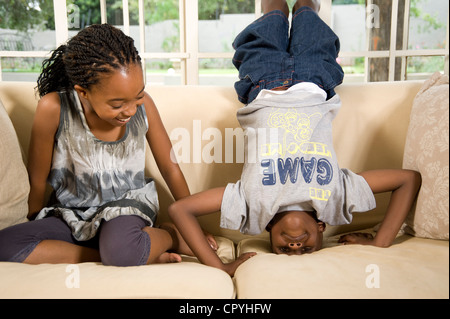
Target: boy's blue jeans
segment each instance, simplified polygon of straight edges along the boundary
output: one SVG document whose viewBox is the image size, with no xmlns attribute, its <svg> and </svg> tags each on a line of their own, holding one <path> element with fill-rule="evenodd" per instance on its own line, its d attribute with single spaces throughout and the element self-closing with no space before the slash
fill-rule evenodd
<svg viewBox="0 0 450 319">
<path fill-rule="evenodd" d="M 239 81 L 234 84 L 240 101 L 245 104 L 252 102 L 263 88 L 269 90 L 280 87 L 289 87 L 301 82 L 311 82 L 316 84 L 326 91 L 329 99 L 335 95 L 334 88 L 342 82 L 344 73 L 341 67 L 336 61 L 340 47 L 339 37 L 319 17 L 310 7 L 302 7 L 293 14 L 291 30 L 291 34 L 289 38 L 289 20 L 283 12 L 276 10 L 266 14 L 251 24 L 238 35 L 233 44 L 236 51 L 233 59 L 233 63 L 239 71 Z"/>
</svg>

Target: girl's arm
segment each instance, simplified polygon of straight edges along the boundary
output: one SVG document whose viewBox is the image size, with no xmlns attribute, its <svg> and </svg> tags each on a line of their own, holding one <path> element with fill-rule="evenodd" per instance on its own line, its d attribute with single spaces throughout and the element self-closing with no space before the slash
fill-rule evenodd
<svg viewBox="0 0 450 319">
<path fill-rule="evenodd" d="M 172 150 L 172 145 L 155 104 L 150 96 L 146 92 L 144 100 L 145 109 L 146 109 L 149 126 L 147 134 L 147 140 L 151 149 L 157 165 L 161 173 L 173 196 L 177 200 L 190 195 L 190 192 L 186 181 L 178 163 L 174 162 L 170 155 Z"/>
<path fill-rule="evenodd" d="M 360 175 L 364 177 L 374 193 L 374 194 L 392 191 L 391 198 L 384 218 L 375 238 L 357 233 L 342 236 L 338 242 L 352 244 L 367 244 L 382 247 L 389 247 L 394 240 L 402 225 L 413 205 L 421 185 L 421 178 L 420 173 L 411 170 L 395 169 L 389 170 L 374 170 L 361 173 Z"/>
<path fill-rule="evenodd" d="M 59 127 L 60 115 L 60 100 L 57 93 L 50 93 L 41 98 L 37 106 L 33 122 L 29 149 L 28 162 L 28 171 L 30 183 L 30 192 L 28 202 L 29 209 L 28 218 L 33 219 L 36 215 L 45 205 L 45 199 L 47 180 L 51 167 L 53 152 L 55 135 Z"/>
<path fill-rule="evenodd" d="M 215 267 L 223 270 L 232 276 L 239 265 L 256 254 L 248 253 L 242 255 L 236 260 L 227 264 L 223 264 L 217 254 L 212 250 L 201 229 L 196 217 L 217 212 L 220 210 L 225 188 L 223 187 L 209 190 L 184 198 L 176 202 L 169 207 L 169 215 L 179 230 L 184 239 L 200 262 L 209 266 Z"/>
<path fill-rule="evenodd" d="M 184 176 L 178 164 L 171 158 L 172 146 L 170 139 L 164 126 L 156 106 L 151 97 L 146 92 L 145 94 L 144 103 L 146 110 L 149 126 L 147 134 L 147 140 L 152 151 L 155 161 L 162 176 L 169 188 L 175 200 L 181 199 L 190 195 L 190 192 Z M 205 231 L 204 233 L 211 247 L 215 250 L 217 250 L 217 243 L 212 235 Z"/>
</svg>

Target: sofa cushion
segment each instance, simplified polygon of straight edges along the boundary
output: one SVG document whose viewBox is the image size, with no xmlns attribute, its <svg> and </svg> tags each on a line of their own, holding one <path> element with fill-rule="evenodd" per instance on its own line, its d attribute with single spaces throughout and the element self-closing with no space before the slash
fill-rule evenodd
<svg viewBox="0 0 450 319">
<path fill-rule="evenodd" d="M 159 264 L 131 267 L 123 267 L 105 266 L 100 263 L 58 264 L 47 264 L 33 265 L 5 262 L 0 262 L 0 299 L 22 299 L 35 298 L 46 299 L 77 298 L 87 299 L 96 298 L 113 299 L 120 298 L 129 299 L 133 298 L 206 299 L 226 299 L 235 298 L 235 290 L 232 278 L 224 271 L 200 264 L 194 257 L 183 256 L 183 263 Z M 231 240 L 221 237 L 216 237 L 219 248 L 217 253 L 223 262 L 229 262 L 234 260 L 234 244 Z"/>
<path fill-rule="evenodd" d="M 416 208 L 407 216 L 405 231 L 409 234 L 420 237 L 449 240 L 449 108 L 449 85 L 448 76 L 435 73 L 430 79 L 426 81 L 414 100 L 405 148 L 403 167 L 419 171 L 422 176 L 422 185 L 417 199 Z"/>
<path fill-rule="evenodd" d="M 247 239 L 240 242 L 238 248 L 239 253 L 257 252 L 257 255 L 244 263 L 237 269 L 234 280 L 236 285 L 237 297 L 241 299 L 353 299 L 370 299 L 381 298 L 385 299 L 434 298 L 449 298 L 449 249 L 448 242 L 402 235 L 398 237 L 390 248 L 380 248 L 372 246 L 336 244 L 339 236 L 329 237 L 324 248 L 314 253 L 298 256 L 277 255 L 270 252 L 269 241 L 261 239 Z"/>
<path fill-rule="evenodd" d="M 29 185 L 27 171 L 24 164 L 17 136 L 9 116 L 0 99 L 0 230 L 19 223 L 27 221 L 28 207 L 27 203 L 29 191 Z"/>
<path fill-rule="evenodd" d="M 70 298 L 81 299 L 99 298 L 104 299 L 132 299 L 151 298 L 216 299 L 227 299 L 234 298 L 235 294 L 232 280 L 224 271 L 196 263 L 185 262 L 173 264 L 160 264 L 132 267 L 122 267 L 104 266 L 98 263 L 85 263 L 72 265 L 66 264 L 50 264 L 32 265 L 12 263 L 1 263 L 0 267 L 3 273 L 0 273 L 2 284 L 0 291 L 0 297 L 6 299 L 27 299 L 31 298 L 52 299 Z"/>
</svg>

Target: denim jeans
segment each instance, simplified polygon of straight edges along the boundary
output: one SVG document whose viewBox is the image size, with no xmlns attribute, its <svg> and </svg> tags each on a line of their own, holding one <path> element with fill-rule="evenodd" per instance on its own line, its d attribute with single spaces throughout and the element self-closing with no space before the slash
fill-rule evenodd
<svg viewBox="0 0 450 319">
<path fill-rule="evenodd" d="M 334 88 L 342 82 L 344 74 L 342 69 L 336 61 L 340 47 L 339 37 L 319 17 L 310 7 L 302 7 L 293 14 L 292 24 L 289 38 L 289 20 L 283 12 L 276 10 L 266 14 L 251 24 L 238 35 L 233 44 L 236 51 L 233 59 L 233 63 L 239 71 L 239 81 L 234 84 L 239 99 L 242 103 L 247 104 L 253 101 L 261 90 L 292 86 L 301 82 L 313 82 L 327 92 L 328 99 L 335 95 Z"/>
</svg>

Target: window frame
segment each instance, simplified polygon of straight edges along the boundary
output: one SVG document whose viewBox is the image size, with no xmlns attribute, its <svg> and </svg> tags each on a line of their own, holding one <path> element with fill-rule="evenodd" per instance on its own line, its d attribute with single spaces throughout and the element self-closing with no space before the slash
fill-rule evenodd
<svg viewBox="0 0 450 319">
<path fill-rule="evenodd" d="M 222 59 L 230 59 L 234 56 L 232 52 L 200 52 L 198 33 L 199 28 L 198 11 L 198 0 L 179 0 L 180 32 L 180 52 L 175 53 L 145 52 L 145 41 L 144 0 L 138 0 L 139 10 L 140 46 L 139 50 L 143 63 L 144 70 L 146 65 L 145 61 L 155 59 L 179 59 L 181 63 L 181 85 L 199 85 L 199 59 L 217 58 Z M 442 49 L 409 50 L 405 40 L 401 50 L 396 50 L 397 29 L 399 0 L 392 0 L 391 37 L 390 50 L 372 51 L 367 50 L 356 52 L 340 52 L 340 57 L 345 58 L 365 57 L 365 63 L 364 82 L 368 82 L 369 58 L 389 58 L 389 81 L 395 81 L 395 68 L 396 58 L 402 58 L 402 72 L 400 81 L 406 80 L 406 61 L 408 57 L 421 57 L 442 56 L 445 60 L 444 73 L 449 75 L 449 19 L 447 15 L 446 47 Z M 55 16 L 56 47 L 68 41 L 69 36 L 66 1 L 53 0 Z M 48 58 L 51 53 L 44 51 L 0 51 L 0 59 L 5 57 L 34 58 Z M 322 0 L 320 16 L 327 24 L 331 26 L 332 14 L 332 0 Z M 129 35 L 130 28 L 128 0 L 122 0 L 123 8 L 124 33 Z M 404 39 L 408 38 L 406 33 L 409 32 L 409 17 L 411 0 L 406 0 L 405 6 Z M 101 22 L 107 24 L 106 9 L 106 0 L 100 0 Z M 261 0 L 255 0 L 255 18 L 261 16 Z M 0 81 L 2 81 L 2 71 L 0 66 Z"/>
</svg>

